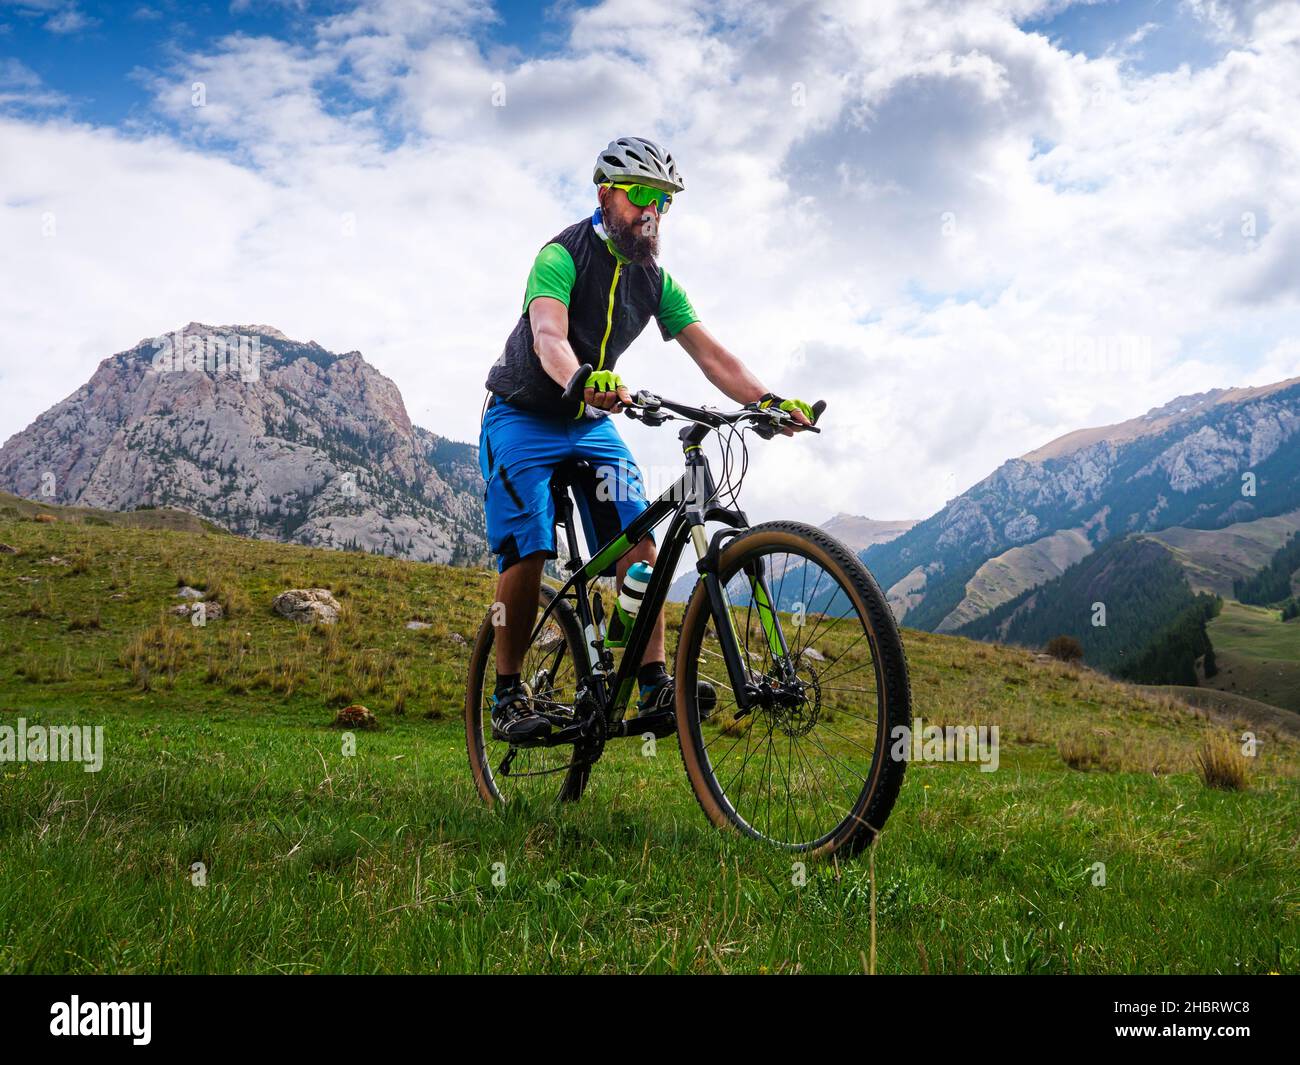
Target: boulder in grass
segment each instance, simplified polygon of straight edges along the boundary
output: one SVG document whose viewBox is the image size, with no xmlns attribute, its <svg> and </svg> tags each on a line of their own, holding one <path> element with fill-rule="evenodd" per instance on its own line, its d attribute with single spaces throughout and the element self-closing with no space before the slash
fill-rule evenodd
<svg viewBox="0 0 1300 1065">
<path fill-rule="evenodd" d="M 341 709 L 336 713 L 332 727 L 344 729 L 371 729 L 377 727 L 377 721 L 372 711 L 360 704 L 353 704 Z"/>
<path fill-rule="evenodd" d="M 191 604 L 187 603 L 178 605 L 172 608 L 171 613 L 179 616 L 196 614 L 202 609 L 204 621 L 213 621 L 222 619 L 224 615 L 224 609 L 221 603 L 216 601 L 207 601 L 207 602 Z"/>
<path fill-rule="evenodd" d="M 205 593 L 198 589 L 188 586 L 183 586 L 178 589 L 176 596 L 190 600 L 200 600 L 204 597 Z"/>
<path fill-rule="evenodd" d="M 340 605 L 326 588 L 291 589 L 279 594 L 272 603 L 274 611 L 281 616 L 299 622 L 332 624 L 338 620 Z"/>
<path fill-rule="evenodd" d="M 550 624 L 540 635 L 536 642 L 536 647 L 543 652 L 547 653 L 561 646 L 565 639 L 563 632 L 556 625 Z"/>
<path fill-rule="evenodd" d="M 802 650 L 802 655 L 812 661 L 817 662 L 826 662 L 826 657 L 814 647 L 807 647 Z"/>
<path fill-rule="evenodd" d="M 15 555 L 19 553 L 17 549 L 8 544 L 0 543 L 0 554 L 10 554 Z"/>
<path fill-rule="evenodd" d="M 418 620 L 411 620 L 406 623 L 405 628 L 414 631 L 427 629 L 431 627 L 430 623 Z"/>
</svg>

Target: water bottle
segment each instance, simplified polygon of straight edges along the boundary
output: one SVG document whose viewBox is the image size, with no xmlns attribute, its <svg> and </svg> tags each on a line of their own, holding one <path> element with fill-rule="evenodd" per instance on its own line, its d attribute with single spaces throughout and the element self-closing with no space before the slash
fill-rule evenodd
<svg viewBox="0 0 1300 1065">
<path fill-rule="evenodd" d="M 619 596 L 615 601 L 606 636 L 606 646 L 621 647 L 626 645 L 634 621 L 642 603 L 653 569 L 651 565 L 638 561 L 630 566 L 625 577 Z"/>
</svg>

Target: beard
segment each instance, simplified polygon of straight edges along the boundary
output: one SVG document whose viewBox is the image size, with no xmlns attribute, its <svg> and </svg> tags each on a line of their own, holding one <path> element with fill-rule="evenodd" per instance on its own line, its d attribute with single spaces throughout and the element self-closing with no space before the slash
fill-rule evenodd
<svg viewBox="0 0 1300 1065">
<path fill-rule="evenodd" d="M 659 242 L 656 222 L 653 215 L 647 214 L 631 223 L 626 223 L 612 217 L 602 217 L 602 223 L 611 242 L 621 255 L 637 265 L 650 266 L 656 261 L 659 250 Z"/>
</svg>

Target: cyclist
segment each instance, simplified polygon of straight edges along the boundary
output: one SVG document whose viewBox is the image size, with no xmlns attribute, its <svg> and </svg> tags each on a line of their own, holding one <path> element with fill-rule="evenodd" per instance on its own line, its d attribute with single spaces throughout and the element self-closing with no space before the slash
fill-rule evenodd
<svg viewBox="0 0 1300 1065">
<path fill-rule="evenodd" d="M 504 606 L 504 619 L 495 632 L 496 681 L 492 709 L 493 732 L 501 740 L 531 740 L 550 732 L 550 721 L 535 711 L 520 672 L 538 606 L 544 561 L 556 557 L 554 504 L 548 486 L 558 464 L 586 460 L 576 471 L 575 495 L 587 545 L 591 551 L 614 536 L 647 506 L 640 472 L 609 416 L 632 398 L 615 368 L 618 358 L 654 317 L 665 340 L 676 339 L 715 386 L 737 403 L 778 406 L 803 425 L 812 421 L 809 404 L 773 394 L 704 328 L 682 288 L 657 264 L 661 221 L 685 183 L 671 154 L 655 142 L 639 137 L 619 137 L 598 154 L 593 176 L 599 202 L 593 215 L 568 227 L 541 248 L 528 275 L 521 315 L 485 382 L 489 393 L 480 435 L 480 464 L 486 484 L 486 519 L 489 544 L 498 557 L 497 601 Z M 674 708 L 673 682 L 665 668 L 664 621 L 661 611 L 638 671 L 638 715 Z M 617 563 L 618 585 L 633 562 L 655 562 L 654 539 L 647 537 Z M 564 401 L 562 394 L 584 363 L 594 367 L 581 402 Z"/>
</svg>

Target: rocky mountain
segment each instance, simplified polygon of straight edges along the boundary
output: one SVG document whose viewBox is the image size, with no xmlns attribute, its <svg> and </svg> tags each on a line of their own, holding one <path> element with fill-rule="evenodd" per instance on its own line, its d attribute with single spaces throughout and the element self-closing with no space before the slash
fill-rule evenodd
<svg viewBox="0 0 1300 1065">
<path fill-rule="evenodd" d="M 867 517 L 841 512 L 822 524 L 821 528 L 854 550 L 861 551 L 869 547 L 895 539 L 917 524 L 917 519 L 891 520 L 878 520 Z"/>
<path fill-rule="evenodd" d="M 1224 389 L 1181 398 L 1124 423 L 1074 432 L 1024 456 L 1011 460 L 931 517 L 890 542 L 867 548 L 862 557 L 890 596 L 896 612 L 912 627 L 955 631 L 1065 572 L 1103 544 L 1115 538 L 1176 527 L 1211 531 L 1288 513 L 1300 506 L 1300 377 L 1261 388 Z"/>
<path fill-rule="evenodd" d="M 313 342 L 300 343 L 265 325 L 214 326 L 192 323 L 174 333 L 148 339 L 103 361 L 88 382 L 0 447 L 0 488 L 30 499 L 121 511 L 166 506 L 196 514 L 238 534 L 324 547 L 357 549 L 421 561 L 468 563 L 485 559 L 481 483 L 475 446 L 449 441 L 412 424 L 397 386 L 356 352 L 333 354 Z"/>
</svg>

